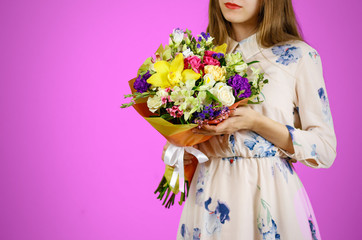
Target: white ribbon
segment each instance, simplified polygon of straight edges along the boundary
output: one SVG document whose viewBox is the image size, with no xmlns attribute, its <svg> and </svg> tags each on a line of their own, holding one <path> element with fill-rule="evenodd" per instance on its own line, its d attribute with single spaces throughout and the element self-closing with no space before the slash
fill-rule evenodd
<svg viewBox="0 0 362 240">
<path fill-rule="evenodd" d="M 174 188 L 177 180 L 177 176 L 179 175 L 179 190 L 184 193 L 184 185 L 185 181 L 184 176 L 184 151 L 188 152 L 196 157 L 199 163 L 201 163 L 205 162 L 209 160 L 207 156 L 199 150 L 192 147 L 181 147 L 170 144 L 166 151 L 164 157 L 164 163 L 170 166 L 175 166 L 174 169 L 171 179 L 170 184 L 170 186 Z"/>
</svg>

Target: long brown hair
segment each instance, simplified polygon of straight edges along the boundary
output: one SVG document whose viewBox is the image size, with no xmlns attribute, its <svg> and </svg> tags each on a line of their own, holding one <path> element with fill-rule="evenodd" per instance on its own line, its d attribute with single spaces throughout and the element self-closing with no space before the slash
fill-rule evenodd
<svg viewBox="0 0 362 240">
<path fill-rule="evenodd" d="M 257 38 L 258 44 L 266 47 L 270 47 L 276 44 L 292 40 L 299 40 L 304 41 L 302 34 L 302 31 L 296 19 L 291 0 L 260 0 L 260 10 L 258 15 Z M 209 7 L 209 23 L 206 31 L 212 36 L 214 37 L 214 45 L 221 45 L 227 41 L 228 36 L 232 38 L 234 37 L 232 29 L 231 23 L 224 18 L 219 4 L 219 0 L 210 0 Z"/>
</svg>

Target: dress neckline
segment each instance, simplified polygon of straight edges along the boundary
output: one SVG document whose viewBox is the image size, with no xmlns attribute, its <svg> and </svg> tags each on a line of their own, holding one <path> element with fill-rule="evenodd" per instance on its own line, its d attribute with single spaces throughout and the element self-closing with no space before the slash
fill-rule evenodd
<svg viewBox="0 0 362 240">
<path fill-rule="evenodd" d="M 240 41 L 239 42 L 235 40 L 230 37 L 228 37 L 227 42 L 229 46 L 230 44 L 230 48 L 229 53 L 236 51 L 241 52 L 243 56 L 244 59 L 248 59 L 258 53 L 264 50 L 265 48 L 261 46 L 258 45 L 257 38 L 257 32 Z"/>
<path fill-rule="evenodd" d="M 256 37 L 256 33 L 255 33 L 251 35 L 238 42 L 240 45 L 241 45 L 249 41 L 250 41 L 254 40 L 252 39 Z"/>
</svg>

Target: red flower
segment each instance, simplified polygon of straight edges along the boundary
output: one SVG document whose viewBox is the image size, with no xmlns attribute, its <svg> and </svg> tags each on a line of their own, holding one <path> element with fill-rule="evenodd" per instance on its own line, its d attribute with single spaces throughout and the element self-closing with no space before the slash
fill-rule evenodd
<svg viewBox="0 0 362 240">
<path fill-rule="evenodd" d="M 203 70 L 203 64 L 201 63 L 201 59 L 196 56 L 191 56 L 184 59 L 184 63 L 185 69 L 189 69 L 192 68 L 195 72 L 200 73 L 200 69 Z"/>
<path fill-rule="evenodd" d="M 211 65 L 220 66 L 220 62 L 217 60 L 209 56 L 204 56 L 203 61 L 205 66 L 206 65 Z"/>
<path fill-rule="evenodd" d="M 217 52 L 212 51 L 208 50 L 206 52 L 205 50 L 204 56 L 208 56 L 211 57 L 213 53 L 214 54 L 217 54 Z"/>
</svg>

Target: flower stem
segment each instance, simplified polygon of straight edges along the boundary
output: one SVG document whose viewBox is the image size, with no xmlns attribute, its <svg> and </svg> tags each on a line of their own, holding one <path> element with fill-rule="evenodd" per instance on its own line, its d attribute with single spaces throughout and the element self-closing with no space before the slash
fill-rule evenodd
<svg viewBox="0 0 362 240">
<path fill-rule="evenodd" d="M 163 205 L 165 205 L 166 208 L 170 208 L 174 203 L 176 195 L 176 194 L 172 192 L 171 188 L 167 182 L 167 181 L 164 175 L 154 193 L 156 194 L 159 193 L 157 199 L 163 200 L 162 206 Z M 189 191 L 189 182 L 187 179 L 185 182 L 186 187 L 185 188 L 185 193 L 181 192 L 180 198 L 179 205 L 182 205 L 183 202 L 185 202 L 185 198 L 188 197 Z M 172 193 L 171 195 L 170 197 L 170 193 Z M 166 196 L 165 195 L 166 192 Z"/>
</svg>

